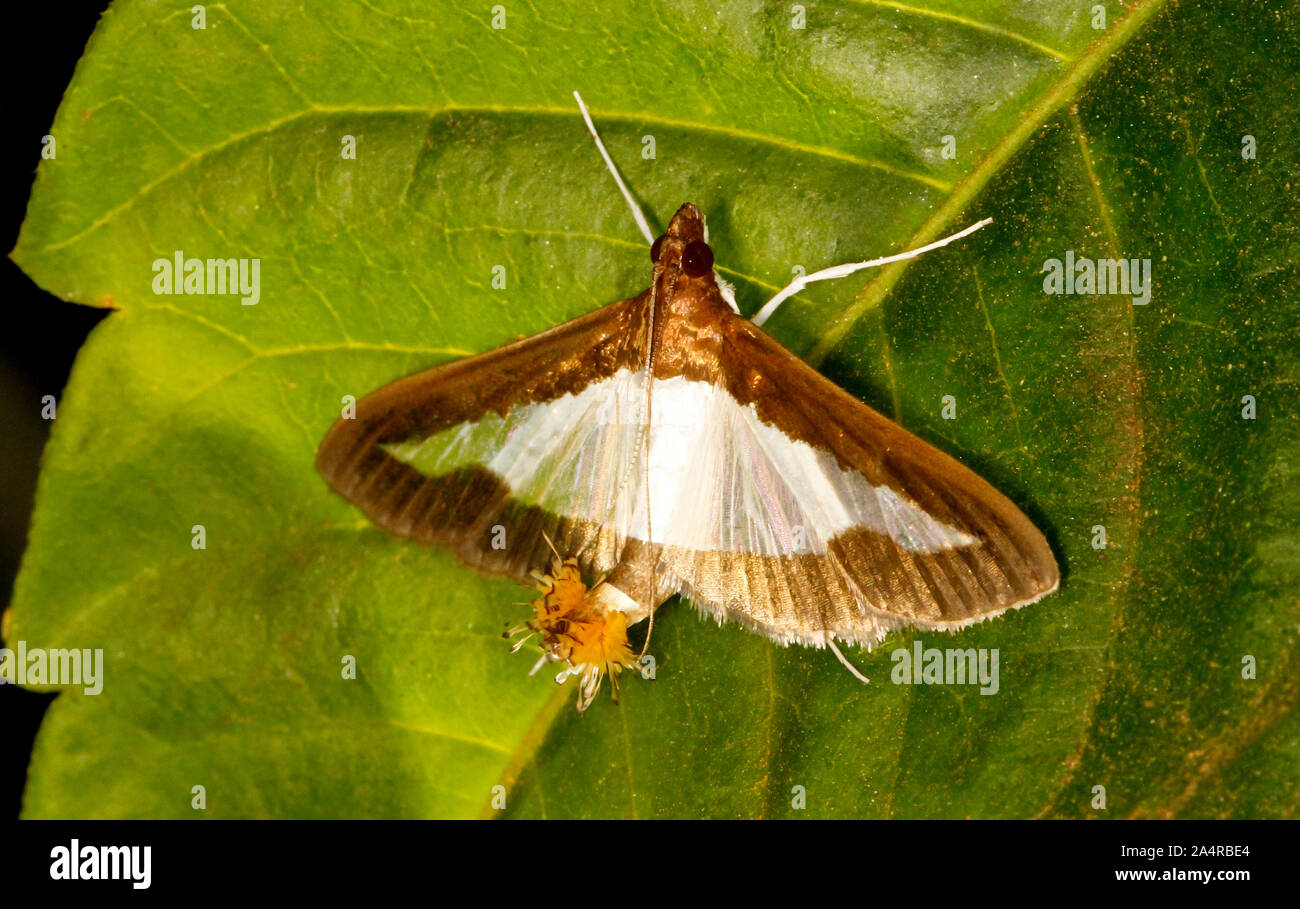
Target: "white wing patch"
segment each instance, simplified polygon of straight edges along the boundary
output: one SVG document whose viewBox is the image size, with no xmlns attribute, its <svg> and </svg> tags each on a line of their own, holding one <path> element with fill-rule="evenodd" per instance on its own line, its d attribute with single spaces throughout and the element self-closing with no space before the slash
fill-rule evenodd
<svg viewBox="0 0 1300 909">
<path fill-rule="evenodd" d="M 515 499 L 561 514 L 602 524 L 613 530 L 620 541 L 632 535 L 630 523 L 643 479 L 644 430 L 646 402 L 643 374 L 625 370 L 610 378 L 591 385 L 578 394 L 516 408 L 505 417 L 490 412 L 477 422 L 458 424 L 421 441 L 386 444 L 383 449 L 426 475 L 439 475 L 477 463 L 508 482 Z"/>
<path fill-rule="evenodd" d="M 724 388 L 679 378 L 654 381 L 649 466 L 650 535 L 654 542 L 699 551 L 731 551 L 773 556 L 825 553 L 832 537 L 858 526 L 887 535 L 905 550 L 931 552 L 972 545 L 977 539 L 929 516 L 891 488 L 873 486 L 859 472 L 842 470 L 833 455 L 791 438 L 760 419 L 752 406 L 741 406 Z M 495 414 L 448 429 L 425 440 L 384 445 L 385 451 L 428 475 L 440 475 L 460 467 L 479 463 L 508 482 L 516 499 L 556 513 L 601 523 L 623 538 L 647 539 L 644 461 L 645 373 L 628 370 L 552 401 L 519 407 L 503 418 Z"/>
</svg>

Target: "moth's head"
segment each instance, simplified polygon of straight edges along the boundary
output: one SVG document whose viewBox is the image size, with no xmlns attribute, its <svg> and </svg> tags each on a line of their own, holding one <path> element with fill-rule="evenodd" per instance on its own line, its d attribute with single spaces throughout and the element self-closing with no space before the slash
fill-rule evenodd
<svg viewBox="0 0 1300 909">
<path fill-rule="evenodd" d="M 703 215 L 695 205 L 687 202 L 676 212 L 665 234 L 656 239 L 651 248 L 651 258 L 654 263 L 667 269 L 680 265 L 681 272 L 689 278 L 700 278 L 712 274 L 714 258 L 713 253 L 706 241 L 706 229 Z"/>
</svg>

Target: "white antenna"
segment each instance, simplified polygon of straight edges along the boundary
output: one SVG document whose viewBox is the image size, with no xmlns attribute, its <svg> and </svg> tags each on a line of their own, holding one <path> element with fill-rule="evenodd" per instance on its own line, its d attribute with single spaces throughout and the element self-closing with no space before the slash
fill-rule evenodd
<svg viewBox="0 0 1300 909">
<path fill-rule="evenodd" d="M 587 126 L 607 167 L 632 211 L 633 216 L 640 230 L 648 244 L 653 244 L 655 238 L 641 210 L 633 198 L 599 136 L 588 110 L 579 93 L 576 89 L 573 93 Z"/>
<path fill-rule="evenodd" d="M 826 643 L 840 662 L 846 667 L 855 678 L 864 683 L 869 683 L 870 680 L 864 675 L 851 663 L 846 658 L 835 644 L 833 639 L 828 631 L 825 638 Z"/>
<path fill-rule="evenodd" d="M 833 266 L 810 274 L 798 277 L 769 300 L 755 315 L 751 321 L 756 325 L 762 325 L 785 300 L 804 289 L 808 283 L 844 277 L 864 269 L 880 266 L 917 257 L 927 252 L 941 247 L 971 234 L 992 222 L 993 218 L 986 218 L 952 235 L 918 248 L 901 253 L 868 261 Z"/>
</svg>

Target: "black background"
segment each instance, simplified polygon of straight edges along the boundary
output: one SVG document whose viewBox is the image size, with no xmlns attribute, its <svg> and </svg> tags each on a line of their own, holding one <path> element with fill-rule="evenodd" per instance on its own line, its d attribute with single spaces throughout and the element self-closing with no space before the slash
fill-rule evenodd
<svg viewBox="0 0 1300 909">
<path fill-rule="evenodd" d="M 41 418 L 41 397 L 48 394 L 60 397 L 78 349 L 106 311 L 62 301 L 39 288 L 6 256 L 16 243 L 40 155 L 42 138 L 49 132 L 61 98 L 105 5 L 101 2 L 47 2 L 7 5 L 4 38 L 8 88 L 4 93 L 4 140 L 2 144 L 5 196 L 0 226 L 5 257 L 0 266 L 4 317 L 0 337 L 0 603 L 8 606 L 28 528 L 40 456 L 51 426 Z M 0 684 L 0 819 L 17 817 L 34 736 L 52 697 Z"/>
</svg>

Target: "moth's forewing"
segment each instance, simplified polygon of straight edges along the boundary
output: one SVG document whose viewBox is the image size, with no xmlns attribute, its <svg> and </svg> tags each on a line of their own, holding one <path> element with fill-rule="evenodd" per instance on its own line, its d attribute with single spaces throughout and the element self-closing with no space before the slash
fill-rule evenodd
<svg viewBox="0 0 1300 909">
<path fill-rule="evenodd" d="M 609 509 L 580 499 L 583 476 L 570 474 L 567 494 L 560 474 L 585 452 L 604 450 L 612 427 L 574 413 L 574 419 L 551 425 L 551 438 L 539 438 L 526 417 L 544 415 L 548 402 L 571 399 L 589 386 L 634 371 L 644 352 L 646 329 L 646 294 L 609 305 L 531 338 L 393 382 L 357 401 L 355 417 L 336 420 L 319 447 L 316 467 L 330 486 L 387 531 L 425 543 L 449 547 L 474 568 L 527 581 L 530 570 L 549 564 L 549 538 L 588 572 L 609 571 L 623 542 L 606 529 L 615 523 Z M 518 471 L 526 459 L 536 482 L 560 498 L 549 502 L 522 500 L 507 478 Z M 572 507 L 545 507 L 558 501 Z M 635 451 L 621 452 L 635 462 Z"/>
</svg>

